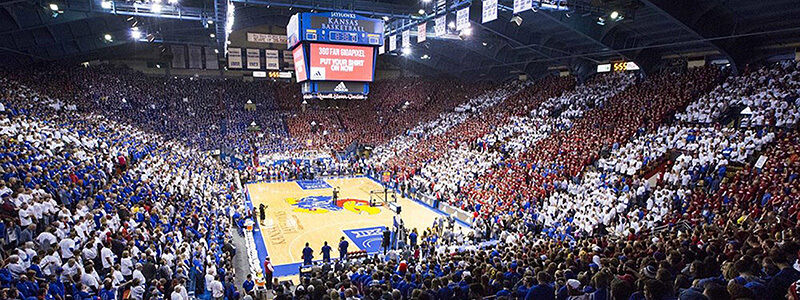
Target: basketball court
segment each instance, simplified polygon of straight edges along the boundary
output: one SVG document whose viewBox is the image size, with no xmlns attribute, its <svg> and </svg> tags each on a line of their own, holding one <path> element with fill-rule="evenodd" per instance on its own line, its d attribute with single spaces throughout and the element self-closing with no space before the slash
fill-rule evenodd
<svg viewBox="0 0 800 300">
<path fill-rule="evenodd" d="M 400 216 L 408 230 L 415 228 L 420 235 L 433 224 L 434 218 L 446 216 L 440 212 L 413 200 L 402 198 L 399 193 L 385 193 L 381 185 L 369 178 L 364 176 L 351 178 L 335 178 L 295 181 L 251 183 L 246 186 L 253 206 L 258 210 L 260 204 L 266 205 L 265 218 L 253 232 L 257 249 L 262 242 L 265 249 L 258 249 L 260 262 L 268 255 L 276 269 L 277 276 L 294 274 L 302 261 L 301 253 L 307 241 L 314 250 L 314 260 L 322 260 L 320 250 L 326 240 L 332 248 L 331 255 L 333 259 L 338 258 L 338 243 L 343 235 L 350 244 L 348 252 L 363 250 L 372 253 L 381 251 L 380 245 L 383 228 L 392 229 L 395 212 L 380 199 L 388 198 L 391 202 L 392 195 L 396 195 L 396 202 L 401 208 Z M 333 201 L 332 196 L 334 188 L 339 188 L 338 201 Z M 370 206 L 370 199 L 384 205 Z"/>
</svg>

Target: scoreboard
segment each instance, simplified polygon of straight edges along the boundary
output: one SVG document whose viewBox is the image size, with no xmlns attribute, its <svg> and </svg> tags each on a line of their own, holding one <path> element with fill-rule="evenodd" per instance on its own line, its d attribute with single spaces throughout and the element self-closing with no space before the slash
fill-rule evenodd
<svg viewBox="0 0 800 300">
<path fill-rule="evenodd" d="M 327 12 L 325 13 L 299 13 L 292 16 L 287 25 L 287 47 L 293 51 L 296 80 L 303 85 L 302 89 L 305 98 L 351 99 L 359 98 L 353 94 L 367 95 L 369 87 L 368 83 L 373 81 L 375 62 L 377 55 L 375 48 L 383 45 L 384 33 L 384 20 L 368 18 L 351 13 L 341 12 Z M 350 94 L 344 98 L 341 94 Z"/>
</svg>

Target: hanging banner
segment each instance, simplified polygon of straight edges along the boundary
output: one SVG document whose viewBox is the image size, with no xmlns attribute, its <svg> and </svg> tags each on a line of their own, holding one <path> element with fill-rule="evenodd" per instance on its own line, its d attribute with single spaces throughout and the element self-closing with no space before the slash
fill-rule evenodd
<svg viewBox="0 0 800 300">
<path fill-rule="evenodd" d="M 299 43 L 300 39 L 299 16 L 299 14 L 295 14 L 291 16 L 286 28 L 287 32 L 287 48 L 290 49 Z"/>
<path fill-rule="evenodd" d="M 279 57 L 278 50 L 275 50 L 265 49 L 265 59 L 266 69 L 271 70 L 278 70 L 280 69 L 279 62 Z"/>
<path fill-rule="evenodd" d="M 483 3 L 482 19 L 482 23 L 486 23 L 497 19 L 498 8 L 497 7 L 497 0 L 484 0 Z"/>
<path fill-rule="evenodd" d="M 389 38 L 389 50 L 390 52 L 396 50 L 396 35 L 391 35 Z"/>
<path fill-rule="evenodd" d="M 189 68 L 194 69 L 201 69 L 202 67 L 202 63 L 203 59 L 201 49 L 201 47 L 197 46 L 189 46 L 188 48 L 189 60 Z"/>
<path fill-rule="evenodd" d="M 381 55 L 385 53 L 385 49 L 386 45 L 382 45 L 380 46 L 379 47 L 379 55 Z"/>
<path fill-rule="evenodd" d="M 456 30 L 460 31 L 469 27 L 470 27 L 469 20 L 469 7 L 467 7 L 457 11 L 456 26 Z"/>
<path fill-rule="evenodd" d="M 423 22 L 419 24 L 417 30 L 418 30 L 417 35 L 417 42 L 420 43 L 424 42 L 426 40 L 427 32 L 427 25 L 426 27 L 427 22 Z"/>
<path fill-rule="evenodd" d="M 405 48 L 411 47 L 410 46 L 410 31 L 406 30 L 407 31 L 402 32 L 402 47 Z"/>
<path fill-rule="evenodd" d="M 205 47 L 204 49 L 205 53 L 205 57 L 206 69 L 209 69 L 214 70 L 219 69 L 218 58 L 218 56 L 213 47 Z"/>
<path fill-rule="evenodd" d="M 436 21 L 435 22 L 434 29 L 436 36 L 440 37 L 445 35 L 446 33 L 446 16 L 442 16 L 434 20 Z"/>
<path fill-rule="evenodd" d="M 260 49 L 248 49 L 246 50 L 247 58 L 247 69 L 261 69 L 260 58 Z"/>
<path fill-rule="evenodd" d="M 513 14 L 517 14 L 524 11 L 531 10 L 532 6 L 532 0 L 514 0 L 514 5 Z"/>
<path fill-rule="evenodd" d="M 241 69 L 242 67 L 242 57 L 241 48 L 229 48 L 228 51 L 228 68 L 235 69 Z"/>
<path fill-rule="evenodd" d="M 255 33 L 247 32 L 247 38 L 248 42 L 259 43 L 278 43 L 282 44 L 287 43 L 287 36 L 281 35 L 269 34 L 259 33 Z"/>
<path fill-rule="evenodd" d="M 185 49 L 186 49 L 185 45 L 172 45 L 171 47 L 171 51 L 173 55 L 172 62 L 172 67 L 182 69 L 186 68 L 186 58 Z"/>
<path fill-rule="evenodd" d="M 294 65 L 294 62 L 291 50 L 284 50 L 282 51 L 283 59 L 283 66 L 285 67 L 289 67 Z"/>
</svg>

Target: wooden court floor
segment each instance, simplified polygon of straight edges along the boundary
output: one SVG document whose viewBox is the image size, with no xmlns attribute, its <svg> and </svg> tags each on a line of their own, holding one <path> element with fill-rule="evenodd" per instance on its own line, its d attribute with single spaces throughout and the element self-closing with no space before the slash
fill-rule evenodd
<svg viewBox="0 0 800 300">
<path fill-rule="evenodd" d="M 321 259 L 320 250 L 326 240 L 333 249 L 331 257 L 338 258 L 337 246 L 340 238 L 344 236 L 350 243 L 349 251 L 359 251 L 358 246 L 343 231 L 380 226 L 392 228 L 394 212 L 390 211 L 388 207 L 371 207 L 357 200 L 369 201 L 369 191 L 382 190 L 380 185 L 368 178 L 363 178 L 322 179 L 332 188 L 303 189 L 297 182 L 274 182 L 254 183 L 247 186 L 253 206 L 257 209 L 262 202 L 267 206 L 264 221 L 261 221 L 261 232 L 269 257 L 274 265 L 280 265 L 301 262 L 301 253 L 306 242 L 310 243 L 310 247 L 315 250 L 314 259 Z M 433 224 L 434 218 L 444 216 L 412 200 L 402 198 L 398 193 L 398 202 L 401 206 L 401 217 L 406 227 L 410 229 L 416 228 L 420 235 Z M 339 187 L 339 199 L 344 202 L 338 210 L 332 209 L 330 199 L 334 187 Z M 357 201 L 348 201 L 342 199 L 353 199 Z"/>
</svg>

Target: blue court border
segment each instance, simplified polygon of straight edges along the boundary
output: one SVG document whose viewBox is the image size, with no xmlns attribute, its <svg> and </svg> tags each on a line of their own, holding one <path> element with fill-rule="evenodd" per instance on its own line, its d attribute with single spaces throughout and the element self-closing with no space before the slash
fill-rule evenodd
<svg viewBox="0 0 800 300">
<path fill-rule="evenodd" d="M 268 254 L 265 242 L 261 233 L 260 226 L 257 220 L 254 220 L 254 229 L 251 233 L 253 237 L 257 253 L 262 274 L 265 272 L 263 263 Z M 281 277 L 299 274 L 299 269 L 302 262 L 293 263 L 278 265 L 274 265 L 273 277 Z M 362 178 L 368 178 L 383 187 L 391 189 L 398 193 L 402 193 L 398 189 L 387 186 L 373 177 L 361 174 L 363 175 L 332 176 L 320 178 L 320 180 L 331 179 Z M 266 182 L 292 182 L 297 180 L 264 180 L 262 181 L 253 181 L 245 183 L 245 204 L 251 211 L 254 209 L 249 192 L 249 190 L 246 186 L 250 184 Z M 411 196 L 410 199 L 435 213 L 444 216 L 449 216 L 449 215 Z M 459 219 L 454 218 L 455 221 L 464 227 L 471 228 L 469 224 Z M 368 253 L 370 255 L 381 252 L 381 251 Z M 316 263 L 322 260 L 315 260 Z"/>
</svg>

